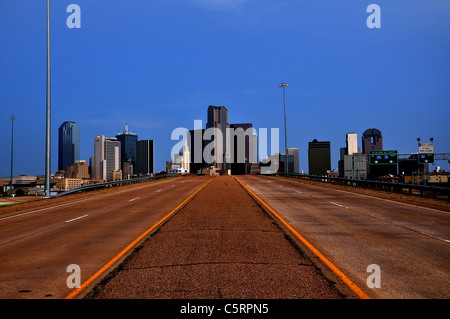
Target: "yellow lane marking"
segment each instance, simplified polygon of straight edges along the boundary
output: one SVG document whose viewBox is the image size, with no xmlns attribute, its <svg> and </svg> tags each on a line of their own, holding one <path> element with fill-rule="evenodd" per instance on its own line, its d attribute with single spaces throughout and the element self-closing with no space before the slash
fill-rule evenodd
<svg viewBox="0 0 450 319">
<path fill-rule="evenodd" d="M 117 255 L 106 264 L 93 275 L 78 288 L 68 295 L 65 299 L 72 299 L 80 293 L 90 284 L 106 271 L 110 267 L 124 255 L 129 251 L 148 234 L 161 224 L 177 211 L 181 207 L 193 197 L 202 189 L 213 180 L 211 179 L 198 189 L 191 195 L 179 205 L 168 214 L 146 231 L 131 243 Z"/>
<path fill-rule="evenodd" d="M 341 271 L 330 261 L 292 227 L 279 215 L 272 209 L 243 183 L 238 179 L 234 177 L 247 191 L 251 194 L 278 219 L 307 247 L 327 266 L 355 293 L 362 299 L 369 299 L 371 298 L 367 295 L 357 286 Z"/>
</svg>

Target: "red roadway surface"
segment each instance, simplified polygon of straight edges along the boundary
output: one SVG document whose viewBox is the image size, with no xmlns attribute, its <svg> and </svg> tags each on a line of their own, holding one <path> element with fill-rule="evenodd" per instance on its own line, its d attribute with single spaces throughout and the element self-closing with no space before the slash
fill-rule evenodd
<svg viewBox="0 0 450 319">
<path fill-rule="evenodd" d="M 208 181 L 208 177 L 183 177 L 138 184 L 128 187 L 119 187 L 100 192 L 93 192 L 57 200 L 54 207 L 34 202 L 31 209 L 20 210 L 20 206 L 0 208 L 0 298 L 64 298 L 74 290 L 67 287 L 66 280 L 71 273 L 67 273 L 67 267 L 73 263 L 81 267 L 81 282 L 85 281 L 139 236 L 180 204 L 196 190 Z"/>
<path fill-rule="evenodd" d="M 292 227 L 327 258 L 371 298 L 450 299 L 450 213 L 444 204 L 440 209 L 431 209 L 414 205 L 344 191 L 340 188 L 334 188 L 315 186 L 289 178 L 254 176 L 237 176 L 245 185 L 273 209 Z M 371 273 L 367 271 L 367 267 L 373 264 L 380 266 L 381 288 L 369 288 L 366 281 Z"/>
<path fill-rule="evenodd" d="M 184 298 L 342 298 L 337 292 L 314 267 L 310 260 L 285 240 L 284 235 L 231 177 L 219 177 L 196 195 L 188 205 L 161 227 L 132 257 L 119 274 L 89 297 L 100 298 Z M 450 259 L 450 212 L 419 207 L 333 189 L 308 185 L 287 179 L 258 176 L 237 176 L 243 183 L 273 209 L 367 294 L 373 298 L 450 298 L 450 272 L 447 264 Z M 24 209 L 25 204 L 0 209 L 0 298 L 63 298 L 74 291 L 66 286 L 68 264 L 78 264 L 81 269 L 81 282 L 85 281 L 138 237 L 179 205 L 211 178 L 192 176 L 116 188 L 102 192 L 88 193 L 60 199 L 51 207 L 45 202 L 33 204 L 33 208 Z M 381 288 L 368 288 L 365 281 L 370 274 L 365 270 L 369 264 L 378 264 L 381 270 Z M 153 291 L 141 287 L 146 280 L 152 280 Z"/>
<path fill-rule="evenodd" d="M 295 249 L 294 245 L 286 238 L 285 234 L 249 195 L 232 176 L 221 176 L 215 178 L 203 189 L 192 200 L 153 235 L 115 271 L 113 275 L 96 287 L 86 298 L 107 299 L 121 298 L 146 299 L 168 298 L 185 299 L 324 299 L 339 299 L 344 297 L 337 289 L 304 254 Z M 344 293 L 350 294 L 348 287 Z"/>
</svg>

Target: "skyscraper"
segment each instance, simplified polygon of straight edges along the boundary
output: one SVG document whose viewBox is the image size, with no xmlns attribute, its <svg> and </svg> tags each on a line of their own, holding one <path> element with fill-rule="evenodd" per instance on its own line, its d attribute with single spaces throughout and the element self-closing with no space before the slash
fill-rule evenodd
<svg viewBox="0 0 450 319">
<path fill-rule="evenodd" d="M 363 134 L 362 141 L 362 152 L 368 157 L 371 151 L 383 151 L 383 137 L 379 129 L 371 128 L 366 130 Z M 378 177 L 390 174 L 397 175 L 397 164 L 381 165 L 371 165 L 368 159 L 366 165 L 368 178 L 373 179 L 377 179 Z"/>
<path fill-rule="evenodd" d="M 203 140 L 203 136 L 206 129 L 197 129 L 195 130 L 190 130 L 187 135 L 187 139 L 186 143 L 189 150 L 190 160 L 190 172 L 196 174 L 197 174 L 199 170 L 204 168 L 207 166 L 205 161 L 203 157 L 203 153 L 206 143 L 207 142 Z"/>
<path fill-rule="evenodd" d="M 64 121 L 59 128 L 58 151 L 58 170 L 67 170 L 67 167 L 73 165 L 76 161 L 80 159 L 80 131 L 78 126 L 75 122 L 71 121 Z"/>
<path fill-rule="evenodd" d="M 251 164 L 257 162 L 257 137 L 255 132 L 251 123 L 239 123 L 237 124 L 230 124 L 230 136 L 228 136 L 230 148 L 229 147 L 230 155 L 229 160 L 231 164 L 227 166 L 233 175 L 250 174 Z"/>
<path fill-rule="evenodd" d="M 299 172 L 299 149 L 297 148 L 288 148 L 288 172 L 292 174 L 293 173 L 298 174 Z M 292 163 L 289 161 L 290 157 L 291 154 L 293 157 L 293 161 Z"/>
<path fill-rule="evenodd" d="M 359 153 L 358 147 L 357 134 L 358 133 L 347 133 L 346 138 L 346 144 L 347 150 L 346 155 L 351 155 L 355 153 Z"/>
<path fill-rule="evenodd" d="M 361 154 L 358 145 L 357 137 L 357 133 L 351 132 L 353 133 L 347 133 L 346 138 L 346 147 L 343 152 L 341 150 L 341 156 L 339 166 L 339 172 L 340 176 L 345 178 L 352 179 L 367 179 L 367 164 L 368 156 L 365 154 Z"/>
<path fill-rule="evenodd" d="M 142 141 L 137 141 L 136 146 L 136 164 L 135 173 L 139 175 L 145 175 L 154 173 L 154 140 L 140 140 Z"/>
<path fill-rule="evenodd" d="M 133 132 L 128 131 L 128 124 L 126 124 L 124 132 L 121 132 L 117 135 L 116 136 L 117 140 L 121 143 L 121 157 L 122 161 L 127 161 L 130 157 L 132 165 L 135 165 L 136 159 L 136 143 L 138 139 L 138 136 Z"/>
<path fill-rule="evenodd" d="M 331 169 L 330 141 L 324 141 L 320 142 L 315 139 L 313 141 L 308 143 L 308 155 L 309 175 L 317 175 L 321 176 L 327 174 L 327 170 Z"/>
<path fill-rule="evenodd" d="M 227 137 L 227 130 L 230 126 L 228 123 L 228 109 L 224 106 L 215 106 L 209 105 L 207 112 L 207 119 L 206 130 L 210 129 L 214 129 L 214 136 L 210 139 L 208 144 L 212 142 L 214 143 L 214 151 L 211 155 L 213 156 L 213 165 L 218 168 L 222 170 L 226 170 L 226 159 L 227 155 L 226 152 L 229 147 L 228 142 L 229 144 L 229 139 Z M 222 139 L 217 138 L 221 132 Z"/>
<path fill-rule="evenodd" d="M 372 128 L 371 129 L 367 129 L 363 134 L 362 139 L 362 151 L 363 153 L 369 155 L 371 150 L 383 150 L 383 138 L 381 133 L 378 129 Z"/>
<path fill-rule="evenodd" d="M 99 136 L 95 136 L 94 141 L 94 146 L 93 167 L 92 172 L 94 178 L 100 178 L 106 181 L 110 181 L 111 177 L 111 173 L 121 171 L 121 143 L 115 138 L 107 138 L 103 135 Z"/>
</svg>

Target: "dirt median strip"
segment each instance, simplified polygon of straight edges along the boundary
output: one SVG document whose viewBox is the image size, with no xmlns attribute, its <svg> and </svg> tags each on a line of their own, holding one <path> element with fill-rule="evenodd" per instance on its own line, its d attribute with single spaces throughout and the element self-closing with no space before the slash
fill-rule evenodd
<svg viewBox="0 0 450 319">
<path fill-rule="evenodd" d="M 238 183 L 230 176 L 221 176 L 215 178 L 175 215 L 145 241 L 105 279 L 97 285 L 85 298 L 90 299 L 260 299 L 341 299 L 345 297 L 332 282 L 325 277 L 308 257 L 296 248 L 286 235 Z"/>
</svg>

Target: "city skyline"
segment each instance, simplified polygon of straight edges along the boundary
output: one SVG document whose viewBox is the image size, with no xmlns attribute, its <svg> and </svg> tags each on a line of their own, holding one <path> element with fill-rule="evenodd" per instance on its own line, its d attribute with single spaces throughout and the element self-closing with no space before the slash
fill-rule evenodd
<svg viewBox="0 0 450 319">
<path fill-rule="evenodd" d="M 287 82 L 286 99 L 288 147 L 299 147 L 300 171 L 308 172 L 307 143 L 315 139 L 331 141 L 331 168 L 337 170 L 340 148 L 345 145 L 345 135 L 356 131 L 360 137 L 367 128 L 376 128 L 383 132 L 385 149 L 396 149 L 401 154 L 417 152 L 417 136 L 426 141 L 433 136 L 436 153 L 447 153 L 450 140 L 445 121 L 448 116 L 450 66 L 446 57 L 450 48 L 448 15 L 450 8 L 444 1 L 437 1 L 431 6 L 426 6 L 417 1 L 400 2 L 378 1 L 382 11 L 383 26 L 376 30 L 367 28 L 365 6 L 354 0 L 343 4 L 328 3 L 324 5 L 288 1 L 275 4 L 262 0 L 257 6 L 248 1 L 237 2 L 228 6 L 219 2 L 179 1 L 177 5 L 152 2 L 133 4 L 114 1 L 106 8 L 95 2 L 77 1 L 82 10 L 82 25 L 80 29 L 69 29 L 65 24 L 68 1 L 53 2 L 52 7 L 52 172 L 56 172 L 58 155 L 58 125 L 68 119 L 80 125 L 80 159 L 88 160 L 94 149 L 89 141 L 95 135 L 115 136 L 119 128 L 128 123 L 142 138 L 155 140 L 155 172 L 163 170 L 175 141 L 170 140 L 170 132 L 177 127 L 192 127 L 194 119 L 204 119 L 204 110 L 207 105 L 223 105 L 232 110 L 229 123 L 252 122 L 255 128 L 263 127 L 284 129 L 282 92 L 278 85 Z M 0 26 L 4 33 L 3 45 L 10 49 L 2 52 L 0 84 L 4 88 L 0 95 L 0 124 L 6 129 L 10 128 L 9 116 L 14 115 L 17 119 L 14 124 L 14 174 L 40 175 L 44 173 L 45 117 L 45 6 L 32 1 L 0 2 L 2 17 Z M 9 134 L 7 129 L 1 142 L 0 176 L 9 176 L 10 144 Z M 448 162 L 436 162 L 436 165 L 448 170 Z M 285 142 L 280 134 L 280 146 Z"/>
</svg>

